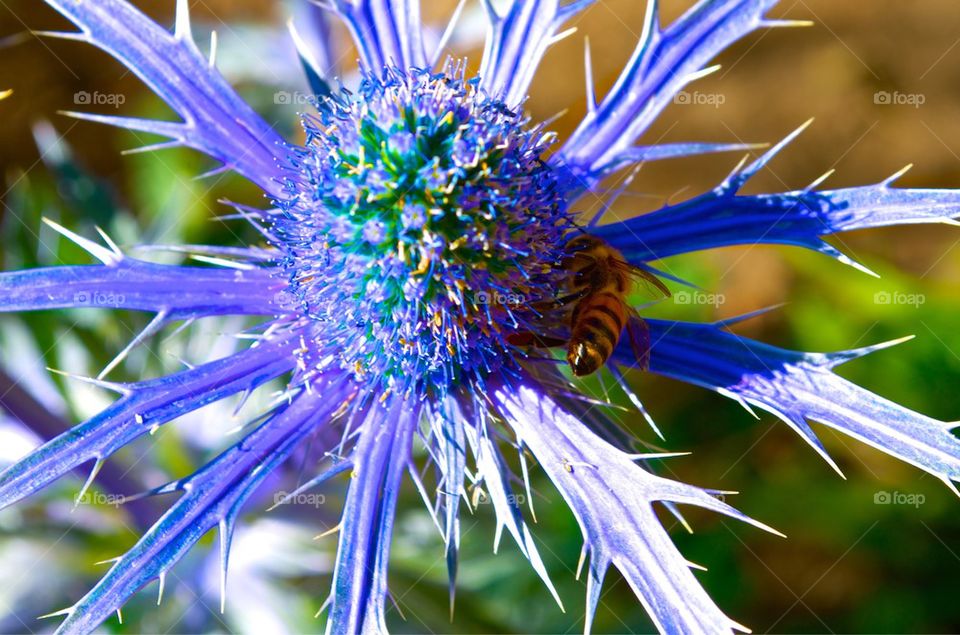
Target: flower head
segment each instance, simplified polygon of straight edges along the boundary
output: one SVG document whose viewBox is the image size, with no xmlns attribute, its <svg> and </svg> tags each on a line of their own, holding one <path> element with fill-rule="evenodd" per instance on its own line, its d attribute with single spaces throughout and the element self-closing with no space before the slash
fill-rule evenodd
<svg viewBox="0 0 960 635">
<path fill-rule="evenodd" d="M 511 360 L 506 334 L 518 328 L 522 302 L 498 302 L 498 298 L 544 298 L 565 274 L 559 267 L 565 236 L 575 225 L 565 203 L 572 184 L 544 160 L 552 136 L 528 125 L 522 116 L 464 79 L 464 71 L 450 64 L 443 73 L 385 68 L 380 76 L 366 74 L 355 96 L 347 91 L 324 99 L 316 114 L 303 116 L 307 142 L 291 180 L 291 197 L 277 201 L 278 210 L 268 224 L 277 237 L 292 294 L 300 301 L 302 314 L 313 320 L 315 349 L 362 381 L 371 380 L 384 388 L 425 390 L 428 385 L 440 396 L 450 385 L 492 372 Z"/>
<path fill-rule="evenodd" d="M 175 31 L 170 34 L 124 0 L 46 0 L 81 29 L 61 36 L 86 41 L 112 54 L 161 96 L 182 119 L 174 122 L 74 113 L 78 117 L 168 137 L 169 143 L 198 149 L 263 188 L 267 209 L 237 208 L 268 240 L 269 248 L 203 248 L 220 267 L 191 267 L 148 263 L 50 224 L 88 250 L 102 264 L 0 273 L 0 311 L 21 311 L 78 306 L 91 294 L 113 294 L 115 307 L 156 314 L 129 350 L 170 322 L 230 314 L 261 316 L 251 345 L 236 354 L 157 379 L 122 385 L 100 377 L 91 381 L 120 395 L 108 409 L 38 449 L 0 475 L 0 506 L 12 504 L 90 460 L 94 476 L 111 453 L 183 414 L 282 377 L 287 389 L 255 429 L 197 472 L 150 492 L 183 494 L 87 595 L 62 612 L 64 632 L 91 632 L 143 585 L 160 578 L 211 528 L 220 528 L 223 591 L 233 527 L 253 491 L 310 437 L 329 439 L 319 474 L 291 495 L 350 473 L 326 628 L 335 633 L 384 631 L 390 548 L 399 487 L 409 477 L 421 492 L 444 540 L 452 590 L 456 575 L 461 501 L 469 489 L 486 491 L 498 519 L 559 602 L 515 496 L 506 451 L 515 451 L 526 483 L 528 453 L 535 457 L 578 519 L 589 573 L 585 630 L 589 630 L 607 568 L 617 567 L 663 632 L 723 632 L 742 627 L 724 614 L 700 585 L 653 511 L 653 503 L 698 505 L 766 528 L 705 490 L 659 477 L 604 411 L 581 399 L 549 350 L 578 342 L 654 424 L 623 376 L 634 366 L 709 388 L 777 415 L 836 468 L 807 422 L 815 419 L 919 467 L 950 485 L 960 478 L 960 443 L 947 424 L 906 409 L 834 375 L 833 367 L 885 345 L 822 355 L 784 350 L 734 335 L 726 326 L 640 319 L 626 303 L 630 280 L 639 277 L 662 286 L 651 262 L 670 255 L 735 244 L 798 244 L 855 264 L 822 240 L 828 234 L 883 225 L 947 221 L 960 215 L 960 192 L 894 188 L 892 178 L 863 187 L 747 195 L 740 188 L 801 130 L 737 169 L 711 192 L 633 219 L 607 223 L 579 215 L 578 199 L 615 171 L 648 160 L 749 148 L 729 143 L 635 144 L 676 93 L 711 70 L 709 61 L 730 44 L 758 28 L 793 25 L 766 17 L 776 0 L 702 0 L 674 23 L 663 28 L 653 0 L 635 53 L 610 92 L 599 100 L 589 86 L 587 115 L 569 138 L 556 140 L 545 125 L 528 120 L 522 106 L 537 66 L 568 20 L 592 1 L 513 0 L 502 10 L 485 0 L 489 31 L 478 76 L 470 76 L 461 62 L 442 61 L 444 42 L 427 52 L 416 0 L 329 0 L 293 33 L 317 100 L 302 120 L 306 139 L 301 147 L 285 140 L 241 100 L 192 42 L 186 0 L 180 0 Z M 361 79 L 352 89 L 333 90 L 325 41 L 314 38 L 330 14 L 345 22 L 360 54 Z M 437 474 L 433 489 L 421 482 L 423 455 Z"/>
</svg>

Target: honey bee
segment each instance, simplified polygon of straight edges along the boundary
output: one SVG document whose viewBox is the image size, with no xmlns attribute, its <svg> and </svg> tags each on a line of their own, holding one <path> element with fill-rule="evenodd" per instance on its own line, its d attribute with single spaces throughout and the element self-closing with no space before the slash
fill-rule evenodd
<svg viewBox="0 0 960 635">
<path fill-rule="evenodd" d="M 671 293 L 654 275 L 628 263 L 620 252 L 599 238 L 583 234 L 570 240 L 565 247 L 561 267 L 571 275 L 564 295 L 553 300 L 551 308 L 569 310 L 569 339 L 563 339 L 529 333 L 516 333 L 507 340 L 514 344 L 547 347 L 567 345 L 566 359 L 574 375 L 583 377 L 592 374 L 605 364 L 626 330 L 635 353 L 642 368 L 648 367 L 650 345 L 648 328 L 645 322 L 627 302 L 627 296 L 631 290 L 634 282 L 643 282 L 652 286 L 666 297 Z"/>
</svg>

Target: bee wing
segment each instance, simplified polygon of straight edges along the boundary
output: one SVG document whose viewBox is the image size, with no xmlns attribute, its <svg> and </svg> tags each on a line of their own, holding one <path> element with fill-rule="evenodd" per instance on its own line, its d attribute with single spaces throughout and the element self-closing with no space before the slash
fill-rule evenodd
<svg viewBox="0 0 960 635">
<path fill-rule="evenodd" d="M 662 281 L 653 274 L 645 270 L 620 259 L 611 259 L 611 267 L 630 276 L 633 279 L 643 284 L 648 288 L 652 287 L 664 297 L 671 297 L 671 292 Z"/>
<path fill-rule="evenodd" d="M 626 328 L 630 343 L 637 360 L 639 368 L 644 371 L 648 370 L 649 365 L 651 345 L 649 328 L 647 324 L 635 311 L 631 310 L 627 323 Z"/>
</svg>

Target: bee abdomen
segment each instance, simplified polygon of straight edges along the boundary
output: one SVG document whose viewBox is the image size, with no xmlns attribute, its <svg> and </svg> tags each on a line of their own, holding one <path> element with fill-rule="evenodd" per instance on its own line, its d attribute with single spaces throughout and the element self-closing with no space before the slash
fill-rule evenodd
<svg viewBox="0 0 960 635">
<path fill-rule="evenodd" d="M 596 347 L 586 342 L 578 342 L 571 340 L 568 352 L 567 359 L 574 375 L 579 376 L 583 376 L 590 375 L 601 367 L 606 359 Z"/>
<path fill-rule="evenodd" d="M 568 349 L 567 360 L 576 376 L 590 375 L 600 368 L 609 358 L 620 338 L 625 318 L 625 309 L 621 299 L 611 293 L 602 293 L 586 298 L 578 305 L 572 320 L 572 331 Z"/>
</svg>

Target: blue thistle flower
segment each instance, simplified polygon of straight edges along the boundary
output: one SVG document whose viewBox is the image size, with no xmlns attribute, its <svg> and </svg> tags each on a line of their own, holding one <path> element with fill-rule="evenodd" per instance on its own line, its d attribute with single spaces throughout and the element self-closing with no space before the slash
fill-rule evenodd
<svg viewBox="0 0 960 635">
<path fill-rule="evenodd" d="M 192 41 L 186 0 L 179 0 L 175 32 L 171 34 L 123 0 L 46 0 L 81 30 L 53 35 L 91 43 L 116 57 L 170 105 L 182 120 L 171 122 L 77 113 L 73 116 L 169 138 L 158 147 L 185 146 L 201 151 L 261 187 L 271 203 L 266 210 L 236 208 L 265 235 L 271 249 L 203 248 L 231 268 L 154 265 L 50 224 L 89 251 L 101 264 L 0 273 L 0 311 L 25 311 L 82 306 L 94 294 L 111 294 L 117 307 L 156 315 L 131 348 L 172 321 L 236 314 L 263 317 L 256 341 L 242 352 L 161 378 L 131 383 L 89 380 L 120 395 L 108 409 L 49 442 L 0 475 L 0 507 L 21 500 L 86 462 L 95 462 L 89 483 L 110 454 L 180 415 L 279 378 L 287 378 L 285 399 L 252 432 L 197 472 L 151 492 L 182 495 L 86 596 L 64 611 L 60 632 L 91 632 L 141 587 L 163 576 L 209 529 L 219 528 L 224 590 L 231 535 L 241 509 L 266 476 L 318 430 L 331 430 L 342 440 L 329 449 L 329 463 L 297 492 L 350 473 L 327 623 L 328 633 L 383 632 L 390 544 L 399 487 L 407 475 L 422 493 L 445 542 L 452 594 L 460 538 L 458 516 L 468 485 L 487 491 L 499 520 L 559 602 L 513 492 L 504 450 L 517 451 L 526 481 L 526 450 L 535 457 L 573 511 L 585 536 L 581 567 L 589 560 L 585 630 L 589 631 L 607 569 L 618 568 L 662 632 L 725 632 L 744 628 L 723 614 L 698 582 L 653 512 L 653 502 L 697 505 L 766 528 L 703 489 L 656 476 L 605 416 L 560 387 L 563 374 L 537 351 L 516 345 L 510 335 L 544 328 L 543 309 L 569 281 L 566 245 L 573 236 L 595 235 L 652 276 L 651 260 L 735 243 L 799 245 L 859 266 L 823 241 L 824 236 L 864 227 L 949 221 L 960 214 L 960 191 L 895 189 L 892 178 L 857 188 L 745 195 L 740 188 L 801 130 L 735 171 L 711 192 L 630 220 L 601 225 L 578 216 L 576 201 L 611 173 L 641 161 L 749 148 L 738 144 L 689 143 L 643 146 L 636 142 L 680 89 L 713 70 L 707 63 L 734 41 L 758 29 L 795 24 L 766 17 L 777 0 L 703 0 L 665 29 L 651 0 L 638 48 L 610 92 L 599 101 L 589 88 L 587 116 L 564 141 L 523 114 L 523 102 L 541 57 L 568 20 L 593 1 L 512 0 L 502 12 L 484 0 L 489 30 L 479 74 L 470 78 L 461 62 L 440 61 L 443 45 L 427 53 L 416 0 L 328 0 L 320 8 L 345 22 L 359 51 L 362 77 L 354 92 L 332 86 L 328 70 L 324 23 L 304 24 L 296 38 L 317 101 L 303 118 L 304 146 L 285 141 L 241 100 Z M 819 421 L 925 470 L 953 488 L 960 475 L 960 444 L 948 424 L 908 410 L 836 376 L 833 367 L 893 343 L 824 355 L 784 350 L 731 334 L 727 323 L 701 324 L 647 320 L 649 371 L 703 386 L 777 415 L 837 469 L 807 423 Z M 622 372 L 637 365 L 637 347 L 621 340 L 606 366 L 646 417 Z M 435 500 L 421 481 L 413 447 L 421 444 L 439 474 Z"/>
</svg>

